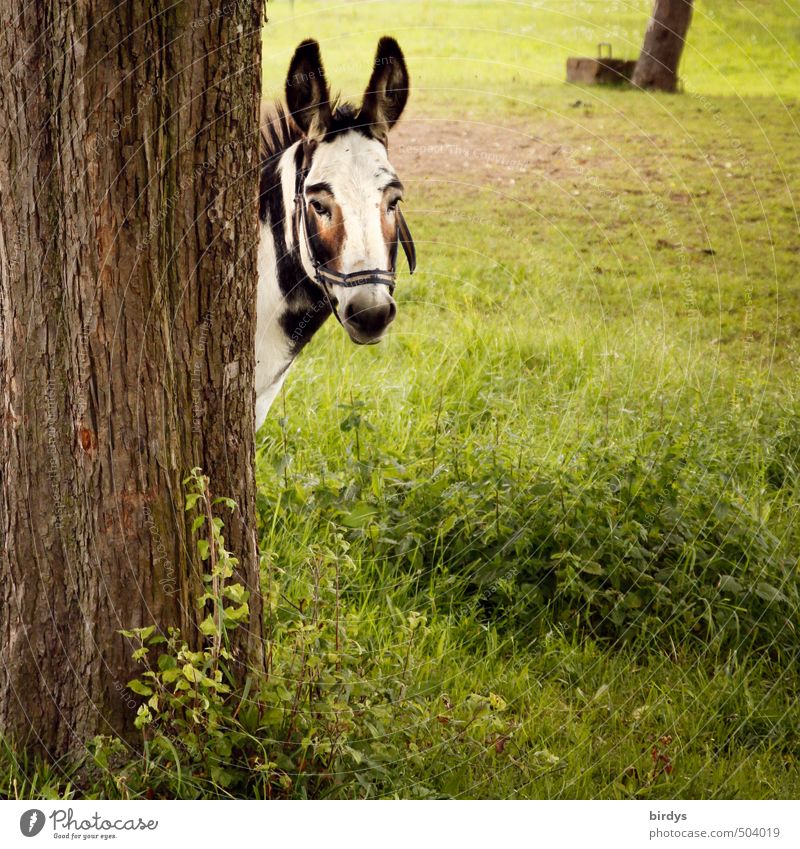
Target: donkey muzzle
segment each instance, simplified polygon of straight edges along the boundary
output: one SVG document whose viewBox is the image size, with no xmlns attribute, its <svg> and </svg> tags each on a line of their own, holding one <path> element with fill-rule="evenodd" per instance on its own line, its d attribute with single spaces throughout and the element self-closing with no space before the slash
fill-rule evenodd
<svg viewBox="0 0 800 849">
<path fill-rule="evenodd" d="M 395 301 L 384 287 L 367 287 L 352 293 L 346 300 L 341 311 L 342 323 L 353 341 L 358 344 L 374 344 L 380 340 L 395 317 L 397 310 Z"/>
</svg>

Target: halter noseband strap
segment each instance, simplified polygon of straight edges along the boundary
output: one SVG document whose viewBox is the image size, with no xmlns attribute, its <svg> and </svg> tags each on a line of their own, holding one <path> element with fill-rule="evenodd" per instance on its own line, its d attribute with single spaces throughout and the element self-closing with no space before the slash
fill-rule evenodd
<svg viewBox="0 0 800 849">
<path fill-rule="evenodd" d="M 304 167 L 297 170 L 296 178 L 295 209 L 298 237 L 303 239 L 314 270 L 314 279 L 322 289 L 337 320 L 342 323 L 328 289 L 331 284 L 350 288 L 370 284 L 382 284 L 388 286 L 391 295 L 395 289 L 396 269 L 387 270 L 375 269 L 354 272 L 345 274 L 325 268 L 315 255 L 309 233 L 304 194 L 304 186 L 310 168 Z M 402 246 L 409 265 L 410 273 L 414 272 L 416 265 L 416 253 L 411 233 L 401 211 L 398 207 L 395 212 L 397 219 L 397 240 Z"/>
</svg>

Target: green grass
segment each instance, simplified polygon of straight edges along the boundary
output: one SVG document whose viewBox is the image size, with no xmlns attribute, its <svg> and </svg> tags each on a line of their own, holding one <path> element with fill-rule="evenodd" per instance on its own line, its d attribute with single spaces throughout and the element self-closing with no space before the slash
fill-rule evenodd
<svg viewBox="0 0 800 849">
<path fill-rule="evenodd" d="M 800 236 L 794 187 L 799 184 L 797 3 L 698 1 L 683 72 L 687 94 L 669 97 L 562 85 L 564 57 L 589 53 L 604 39 L 629 56 L 637 51 L 650 2 L 637 0 L 608 22 L 603 3 L 298 3 L 272 2 L 264 49 L 267 90 L 277 94 L 293 46 L 308 34 L 320 38 L 332 83 L 353 98 L 363 88 L 378 35 L 395 33 L 407 53 L 415 89 L 392 152 L 408 190 L 406 213 L 418 243 L 419 272 L 398 285 L 399 314 L 389 339 L 376 348 L 355 348 L 331 322 L 298 361 L 258 440 L 259 512 L 272 665 L 265 723 L 226 719 L 240 736 L 218 781 L 199 754 L 178 775 L 174 757 L 150 749 L 143 763 L 117 753 L 57 767 L 0 757 L 0 796 L 169 795 L 605 798 L 770 798 L 798 796 L 798 597 L 800 418 L 798 363 Z M 264 749 L 253 768 L 253 740 Z"/>
<path fill-rule="evenodd" d="M 642 660 L 624 652 L 609 652 L 588 641 L 572 642 L 554 633 L 535 648 L 476 628 L 472 622 L 433 614 L 415 629 L 411 651 L 406 651 L 411 632 L 392 603 L 396 588 L 347 627 L 357 633 L 363 652 L 372 659 L 370 700 L 364 704 L 357 689 L 352 698 L 369 719 L 356 719 L 348 736 L 337 723 L 336 741 L 364 754 L 338 771 L 288 770 L 288 794 L 249 772 L 249 784 L 232 788 L 208 781 L 207 774 L 157 758 L 153 744 L 143 760 L 118 753 L 96 759 L 97 747 L 90 746 L 85 761 L 65 767 L 26 762 L 14 764 L 7 751 L 1 761 L 0 792 L 11 798 L 115 798 L 223 796 L 263 797 L 272 795 L 341 797 L 460 798 L 795 798 L 797 791 L 796 739 L 799 716 L 790 681 L 775 680 L 774 671 L 755 662 L 703 669 L 694 658 L 652 656 Z M 323 736 L 325 721 L 309 717 L 304 731 Z"/>
<path fill-rule="evenodd" d="M 407 55 L 415 85 L 398 154 L 409 195 L 407 207 L 422 256 L 419 274 L 399 285 L 399 316 L 390 340 L 371 350 L 355 350 L 336 326 L 326 327 L 288 381 L 283 401 L 262 432 L 260 474 L 266 547 L 289 574 L 303 574 L 308 546 L 346 537 L 359 568 L 346 590 L 378 653 L 396 641 L 396 610 L 421 612 L 445 650 L 417 646 L 419 683 L 455 703 L 473 693 L 502 695 L 518 723 L 506 756 L 493 752 L 489 734 L 469 757 L 450 725 L 441 726 L 443 751 L 392 767 L 388 793 L 536 797 L 753 797 L 798 795 L 794 697 L 797 669 L 798 360 L 800 241 L 794 188 L 800 176 L 797 118 L 798 69 L 797 9 L 773 3 L 699 2 L 683 69 L 687 94 L 678 98 L 562 85 L 565 56 L 591 54 L 597 40 L 611 40 L 627 56 L 637 51 L 650 2 L 632 3 L 608 25 L 601 4 L 358 3 L 333 9 L 301 2 L 275 5 L 265 47 L 265 77 L 274 91 L 298 38 L 319 36 L 333 86 L 352 98 L 363 86 L 376 37 L 388 30 L 397 36 Z M 672 773 L 653 778 L 652 740 L 668 736 L 678 751 Z M 423 148 L 442 120 L 452 122 L 455 164 Z M 756 585 L 775 581 L 788 602 L 757 601 Z M 721 574 L 752 584 L 749 597 L 720 591 Z M 483 139 L 500 142 L 498 166 L 481 161 Z M 644 730 L 631 718 L 639 705 L 660 704 Z M 345 431 L 354 398 L 365 423 Z M 412 142 L 422 156 L 405 159 Z"/>
<path fill-rule="evenodd" d="M 615 4 L 611 12 L 606 0 L 571 0 L 464 2 L 354 0 L 344 3 L 272 0 L 264 45 L 265 91 L 279 96 L 292 51 L 301 39 L 312 36 L 320 40 L 329 77 L 349 97 L 354 98 L 364 89 L 377 39 L 387 32 L 398 38 L 409 61 L 414 83 L 414 102 L 420 109 L 443 108 L 452 113 L 453 104 L 465 104 L 493 114 L 515 107 L 523 112 L 549 94 L 547 87 L 563 82 L 566 56 L 595 56 L 598 42 L 610 42 L 617 56 L 634 58 L 638 55 L 651 6 L 650 0 L 627 0 Z M 796 100 L 800 89 L 800 6 L 792 0 L 698 0 L 681 73 L 688 91 L 713 95 L 780 96 Z"/>
</svg>

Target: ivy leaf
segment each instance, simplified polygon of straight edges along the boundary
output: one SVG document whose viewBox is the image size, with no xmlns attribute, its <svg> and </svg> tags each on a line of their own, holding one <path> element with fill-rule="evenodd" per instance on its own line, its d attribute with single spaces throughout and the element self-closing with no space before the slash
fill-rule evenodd
<svg viewBox="0 0 800 849">
<path fill-rule="evenodd" d="M 183 676 L 190 682 L 195 684 L 200 683 L 203 679 L 203 674 L 189 663 L 188 663 L 183 666 L 182 671 Z"/>
<path fill-rule="evenodd" d="M 217 633 L 217 625 L 210 613 L 201 623 L 199 627 L 204 636 L 211 637 Z"/>
<path fill-rule="evenodd" d="M 164 684 L 167 684 L 175 682 L 181 674 L 181 670 L 176 667 L 174 668 L 167 669 L 163 672 L 161 677 Z"/>
<path fill-rule="evenodd" d="M 165 671 L 176 668 L 177 662 L 173 656 L 166 654 L 160 654 L 158 661 L 158 666 L 161 671 Z"/>
<path fill-rule="evenodd" d="M 141 729 L 145 725 L 149 724 L 152 720 L 152 715 L 148 707 L 144 704 L 139 707 L 137 712 L 137 716 L 134 722 L 134 724 L 137 729 Z"/>
<path fill-rule="evenodd" d="M 247 601 L 249 597 L 249 591 L 241 584 L 236 583 L 225 587 L 223 593 L 226 598 L 237 604 L 241 604 Z"/>
<path fill-rule="evenodd" d="M 151 696 L 153 692 L 152 688 L 148 686 L 138 679 L 133 679 L 126 684 L 127 688 L 138 695 L 147 696 Z"/>
</svg>

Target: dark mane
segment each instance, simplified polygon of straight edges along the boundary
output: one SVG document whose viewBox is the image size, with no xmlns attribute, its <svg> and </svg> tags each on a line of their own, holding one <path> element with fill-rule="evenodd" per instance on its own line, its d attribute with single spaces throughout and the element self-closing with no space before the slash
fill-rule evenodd
<svg viewBox="0 0 800 849">
<path fill-rule="evenodd" d="M 293 144 L 302 138 L 302 133 L 291 118 L 284 105 L 277 102 L 268 121 L 262 122 L 261 133 L 261 149 L 262 167 L 269 161 L 277 157 Z"/>
<path fill-rule="evenodd" d="M 259 215 L 262 221 L 266 220 L 269 207 L 273 207 L 272 213 L 282 220 L 285 213 L 280 192 L 280 181 L 278 175 L 279 160 L 285 151 L 302 138 L 302 132 L 292 120 L 286 108 L 277 102 L 268 116 L 262 116 L 261 127 L 259 204 Z"/>
<path fill-rule="evenodd" d="M 331 121 L 326 134 L 326 139 L 333 137 L 339 133 L 346 132 L 350 130 L 359 130 L 363 132 L 366 128 L 359 121 L 359 111 L 351 104 L 346 102 L 340 103 L 337 96 L 331 103 L 331 108 L 332 112 Z"/>
<path fill-rule="evenodd" d="M 272 159 L 278 157 L 293 144 L 303 138 L 302 132 L 295 123 L 284 104 L 277 102 L 273 108 L 270 117 L 261 125 L 261 148 L 262 166 Z M 370 135 L 370 128 L 359 123 L 359 110 L 349 102 L 339 102 L 338 95 L 331 103 L 332 115 L 326 138 L 332 137 L 340 133 L 355 129 Z"/>
</svg>

